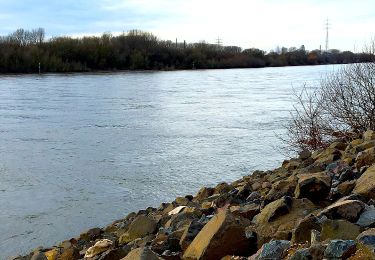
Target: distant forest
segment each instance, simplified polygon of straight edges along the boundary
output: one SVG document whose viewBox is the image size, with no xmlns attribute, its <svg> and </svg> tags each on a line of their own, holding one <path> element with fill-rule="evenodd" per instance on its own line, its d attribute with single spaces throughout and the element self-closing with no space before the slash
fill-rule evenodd
<svg viewBox="0 0 375 260">
<path fill-rule="evenodd" d="M 45 39 L 45 32 L 43 28 L 29 30 L 19 29 L 9 35 L 0 37 L 0 73 L 34 73 L 39 71 L 39 63 L 41 72 L 78 72 L 108 70 L 159 70 L 192 69 L 246 68 L 254 68 L 265 67 L 352 63 L 373 61 L 373 55 L 365 53 L 355 53 L 348 51 L 341 51 L 334 49 L 325 52 L 318 50 L 307 51 L 304 47 L 277 48 L 273 51 L 267 52 L 256 48 L 244 49 L 237 46 L 222 46 L 205 42 L 191 43 L 167 41 L 159 39 L 151 33 L 135 30 L 116 36 L 106 33 L 99 37 L 92 36 L 79 38 L 63 37 L 56 37 L 49 39 Z"/>
</svg>

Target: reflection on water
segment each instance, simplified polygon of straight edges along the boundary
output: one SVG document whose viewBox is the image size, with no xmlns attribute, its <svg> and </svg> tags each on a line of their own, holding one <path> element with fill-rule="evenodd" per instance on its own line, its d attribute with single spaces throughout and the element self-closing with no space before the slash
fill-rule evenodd
<svg viewBox="0 0 375 260">
<path fill-rule="evenodd" d="M 77 235 L 85 229 L 96 226 L 102 226 L 133 211 L 172 200 L 175 196 L 195 193 L 202 185 L 213 185 L 221 181 L 232 181 L 255 170 L 276 167 L 284 158 L 274 148 L 280 144 L 274 133 L 283 134 L 282 125 L 289 116 L 292 87 L 300 88 L 304 82 L 316 83 L 332 66 L 278 68 L 165 72 L 136 72 L 108 74 L 89 74 L 4 76 L 0 78 L 0 258 L 29 250 L 39 245 L 48 245 Z"/>
</svg>

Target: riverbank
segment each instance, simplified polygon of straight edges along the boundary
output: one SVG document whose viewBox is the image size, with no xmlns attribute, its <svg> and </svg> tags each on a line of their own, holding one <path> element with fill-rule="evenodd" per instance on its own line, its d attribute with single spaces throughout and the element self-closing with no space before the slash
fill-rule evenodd
<svg viewBox="0 0 375 260">
<path fill-rule="evenodd" d="M 27 256 L 10 258 L 19 260 L 38 259 L 98 259 L 102 260 L 121 259 L 222 259 L 295 259 L 375 259 L 375 228 L 375 209 L 374 205 L 375 195 L 375 132 L 368 131 L 354 140 L 339 140 L 333 143 L 326 149 L 312 153 L 302 152 L 299 157 L 284 161 L 281 167 L 270 171 L 257 171 L 230 184 L 220 183 L 214 188 L 203 187 L 195 196 L 190 195 L 176 198 L 173 202 L 161 204 L 159 208 L 148 208 L 129 215 L 103 228 L 94 228 L 82 233 L 78 237 L 65 241 L 54 247 L 36 249 Z"/>
</svg>

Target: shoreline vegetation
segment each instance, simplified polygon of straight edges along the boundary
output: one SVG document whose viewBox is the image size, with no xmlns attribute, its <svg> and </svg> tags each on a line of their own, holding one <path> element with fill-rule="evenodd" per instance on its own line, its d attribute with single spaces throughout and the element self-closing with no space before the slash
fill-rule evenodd
<svg viewBox="0 0 375 260">
<path fill-rule="evenodd" d="M 299 153 L 298 157 L 284 161 L 280 167 L 269 171 L 257 171 L 230 184 L 222 182 L 213 188 L 203 186 L 195 196 L 189 195 L 176 198 L 172 203 L 162 203 L 159 208 L 148 208 L 129 215 L 103 228 L 93 228 L 76 237 L 49 248 L 37 248 L 28 255 L 10 258 L 14 260 L 42 259 L 47 260 L 63 260 L 90 259 L 94 260 L 165 259 L 264 259 L 288 259 L 292 260 L 307 259 L 375 259 L 375 178 L 375 132 L 370 130 L 363 133 L 336 139 L 325 148 L 310 152 L 306 150 Z"/>
<path fill-rule="evenodd" d="M 243 49 L 237 46 L 224 46 L 202 42 L 197 43 L 175 42 L 162 40 L 150 33 L 137 30 L 132 30 L 117 36 L 105 33 L 101 36 L 87 36 L 79 38 L 74 38 L 63 36 L 46 39 L 44 28 L 29 30 L 19 29 L 9 35 L 0 37 L 0 73 L 20 73 L 95 72 L 141 70 L 175 70 L 208 69 L 254 68 L 312 65 L 360 63 L 374 61 L 374 55 L 366 52 L 358 53 L 333 49 L 327 51 L 315 50 L 307 51 L 303 45 L 298 48 L 294 47 L 278 47 L 268 52 L 255 48 Z"/>
</svg>

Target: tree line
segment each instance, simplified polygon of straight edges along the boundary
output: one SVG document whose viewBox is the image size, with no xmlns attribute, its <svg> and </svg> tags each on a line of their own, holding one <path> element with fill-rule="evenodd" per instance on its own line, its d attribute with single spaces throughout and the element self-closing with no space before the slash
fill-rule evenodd
<svg viewBox="0 0 375 260">
<path fill-rule="evenodd" d="M 75 38 L 63 36 L 46 39 L 44 28 L 29 30 L 19 29 L 9 35 L 0 37 L 0 73 L 29 73 L 38 72 L 40 66 L 41 72 L 80 72 L 104 70 L 159 70 L 192 69 L 246 68 L 255 68 L 273 66 L 289 66 L 350 63 L 367 62 L 372 60 L 372 55 L 365 53 L 355 53 L 348 51 L 331 50 L 327 52 L 316 50 L 308 51 L 302 46 L 298 48 L 281 48 L 268 52 L 256 48 L 244 49 L 237 46 L 223 46 L 202 42 L 196 43 L 176 42 L 161 40 L 150 33 L 137 30 L 132 30 L 117 36 L 105 33 L 100 36 L 90 36 Z"/>
</svg>

